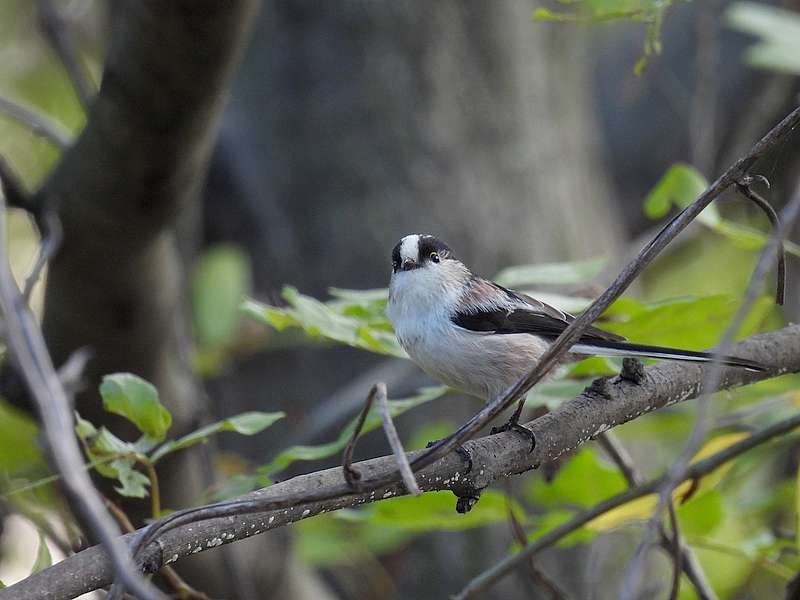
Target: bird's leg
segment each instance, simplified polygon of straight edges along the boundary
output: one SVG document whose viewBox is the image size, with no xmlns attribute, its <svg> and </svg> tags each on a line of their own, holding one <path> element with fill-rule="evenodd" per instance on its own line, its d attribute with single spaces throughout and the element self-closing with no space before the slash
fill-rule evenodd
<svg viewBox="0 0 800 600">
<path fill-rule="evenodd" d="M 518 403 L 517 407 L 511 417 L 504 425 L 497 427 L 493 427 L 489 433 L 494 434 L 513 430 L 521 434 L 530 440 L 531 444 L 530 452 L 533 452 L 536 446 L 536 439 L 534 433 L 529 429 L 519 423 L 519 420 L 526 400 L 523 397 Z"/>
</svg>

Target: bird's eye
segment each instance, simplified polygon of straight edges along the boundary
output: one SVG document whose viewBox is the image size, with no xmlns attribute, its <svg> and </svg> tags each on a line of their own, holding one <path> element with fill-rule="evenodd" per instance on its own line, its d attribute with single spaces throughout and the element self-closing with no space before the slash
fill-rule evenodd
<svg viewBox="0 0 800 600">
<path fill-rule="evenodd" d="M 431 261 L 435 263 L 439 263 L 440 261 L 440 257 L 438 253 L 436 252 L 432 252 L 429 257 Z"/>
</svg>

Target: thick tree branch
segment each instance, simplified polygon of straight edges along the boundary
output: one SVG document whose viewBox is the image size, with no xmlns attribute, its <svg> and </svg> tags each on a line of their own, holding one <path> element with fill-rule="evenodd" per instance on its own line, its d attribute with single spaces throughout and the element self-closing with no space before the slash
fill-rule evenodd
<svg viewBox="0 0 800 600">
<path fill-rule="evenodd" d="M 422 491 L 451 490 L 458 496 L 474 494 L 495 480 L 530 470 L 543 462 L 553 460 L 606 430 L 657 409 L 696 397 L 704 380 L 706 368 L 697 364 L 662 363 L 645 369 L 640 384 L 616 378 L 598 381 L 576 398 L 526 425 L 537 436 L 538 444 L 531 453 L 529 441 L 513 432 L 484 437 L 464 444 L 473 459 L 473 469 L 464 476 L 465 462 L 454 452 L 416 474 Z M 227 505 L 228 515 L 179 526 L 165 532 L 143 550 L 141 556 L 145 571 L 154 571 L 185 556 L 250 536 L 318 514 L 405 494 L 403 483 L 396 482 L 365 493 L 352 493 L 345 482 L 340 467 L 330 469 L 296 477 L 244 496 L 239 507 Z M 110 583 L 113 573 L 101 548 L 94 546 L 0 592 L 0 600 L 23 600 L 46 597 L 56 600 L 68 599 Z M 738 343 L 734 349 L 737 356 L 756 359 L 775 367 L 769 374 L 735 369 L 725 369 L 720 388 L 730 388 L 786 373 L 800 371 L 800 326 L 794 325 L 776 332 L 758 335 Z M 397 470 L 395 457 L 389 456 L 358 463 L 358 468 L 366 480 L 389 476 Z M 244 506 L 247 514 L 236 514 Z M 253 512 L 256 506 L 262 507 L 262 512 Z"/>
</svg>

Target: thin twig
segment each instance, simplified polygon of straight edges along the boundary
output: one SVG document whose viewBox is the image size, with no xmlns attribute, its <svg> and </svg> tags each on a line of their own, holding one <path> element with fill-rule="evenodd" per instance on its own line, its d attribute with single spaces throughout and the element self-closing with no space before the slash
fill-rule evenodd
<svg viewBox="0 0 800 600">
<path fill-rule="evenodd" d="M 377 384 L 372 386 L 368 394 L 364 405 L 354 428 L 351 436 L 343 452 L 342 464 L 343 474 L 346 482 L 354 490 L 358 488 L 358 482 L 362 475 L 352 467 L 353 452 L 357 444 L 358 439 L 376 396 L 377 392 Z"/>
<path fill-rule="evenodd" d="M 741 181 L 736 183 L 737 190 L 759 207 L 766 215 L 770 222 L 773 229 L 779 227 L 779 219 L 777 214 L 773 207 L 761 196 L 752 189 L 751 184 L 757 180 L 762 180 L 769 188 L 769 182 L 762 176 L 755 177 L 746 177 Z M 776 304 L 783 306 L 785 299 L 786 259 L 784 245 L 780 244 L 777 248 L 777 265 L 776 288 Z"/>
<path fill-rule="evenodd" d="M 344 478 L 349 486 L 356 491 L 361 491 L 362 487 L 359 483 L 361 475 L 352 465 L 352 457 L 358 439 L 371 408 L 376 400 L 383 424 L 383 428 L 388 442 L 397 462 L 399 472 L 408 492 L 414 496 L 422 494 L 411 469 L 406 454 L 393 423 L 389 409 L 386 386 L 382 381 L 373 385 L 369 392 L 352 434 L 343 453 L 342 466 Z"/>
<path fill-rule="evenodd" d="M 40 26 L 45 37 L 64 66 L 77 95 L 84 109 L 87 109 L 96 91 L 95 87 L 66 29 L 64 21 L 58 11 L 50 0 L 38 0 L 37 6 Z"/>
<path fill-rule="evenodd" d="M 406 454 L 391 417 L 388 403 L 386 385 L 382 383 L 375 384 L 377 402 L 383 423 L 383 427 L 389 444 L 397 461 L 399 470 L 403 481 L 409 494 L 417 496 L 422 493 L 412 471 Z"/>
<path fill-rule="evenodd" d="M 507 557 L 469 582 L 455 598 L 461 600 L 473 597 L 489 587 L 521 564 L 529 557 L 551 546 L 596 518 L 618 507 L 655 492 L 669 480 L 665 474 L 601 502 L 579 514 L 540 537 L 518 552 Z M 703 460 L 693 463 L 683 474 L 682 481 L 701 478 L 742 454 L 771 440 L 776 437 L 787 434 L 800 426 L 800 413 L 761 430 L 746 438 Z"/>
<path fill-rule="evenodd" d="M 621 597 L 625 599 L 633 599 L 637 594 L 643 563 L 652 542 L 652 537 L 666 505 L 671 499 L 673 490 L 683 480 L 682 475 L 687 469 L 692 458 L 699 448 L 707 432 L 708 426 L 707 412 L 711 396 L 718 388 L 725 368 L 719 358 L 729 351 L 735 337 L 748 315 L 753 304 L 760 294 L 764 279 L 774 258 L 776 250 L 780 247 L 800 213 L 800 185 L 798 185 L 791 199 L 782 212 L 778 227 L 773 230 L 768 243 L 763 249 L 753 273 L 741 304 L 713 353 L 714 359 L 704 378 L 701 389 L 702 393 L 698 400 L 696 417 L 694 427 L 682 452 L 667 472 L 664 485 L 659 490 L 659 501 L 652 517 L 645 529 L 645 535 L 627 570 Z"/>
<path fill-rule="evenodd" d="M 83 384 L 83 375 L 87 364 L 92 356 L 92 351 L 85 347 L 76 350 L 71 354 L 67 360 L 57 371 L 58 376 L 68 396 L 72 397 L 80 391 Z"/>
<path fill-rule="evenodd" d="M 671 499 L 667 505 L 668 513 L 672 530 L 671 549 L 671 557 L 673 565 L 670 596 L 668 600 L 677 600 L 680 589 L 681 574 L 683 567 L 683 560 L 682 543 L 679 525 L 674 503 Z"/>
<path fill-rule="evenodd" d="M 146 600 L 160 600 L 165 597 L 136 571 L 126 548 L 119 538 L 119 530 L 105 510 L 99 495 L 83 467 L 83 461 L 73 430 L 73 419 L 67 395 L 54 368 L 39 327 L 20 294 L 10 269 L 5 236 L 5 208 L 0 204 L 0 304 L 5 320 L 5 336 L 9 352 L 27 387 L 32 398 L 36 403 L 53 462 L 62 476 L 71 504 L 105 546 L 114 565 L 116 575 L 133 591 Z"/>
<path fill-rule="evenodd" d="M 549 592 L 553 600 L 567 600 L 567 594 L 549 577 L 537 566 L 532 556 L 526 564 L 527 568 L 526 571 L 534 585 L 542 587 Z M 514 513 L 512 503 L 512 485 L 510 479 L 506 481 L 506 490 L 507 510 L 510 528 L 514 540 L 523 547 L 527 546 L 528 539 L 523 527 Z"/>
<path fill-rule="evenodd" d="M 621 472 L 629 487 L 633 487 L 641 483 L 641 478 L 630 454 L 617 437 L 612 431 L 605 431 L 595 438 L 598 443 Z"/>
<path fill-rule="evenodd" d="M 156 470 L 153 464 L 145 460 L 143 464 L 150 483 L 151 511 L 152 519 L 158 519 L 161 515 L 161 498 L 159 480 Z"/>
<path fill-rule="evenodd" d="M 31 294 L 45 267 L 54 256 L 60 247 L 63 240 L 63 232 L 58 214 L 53 210 L 44 210 L 43 221 L 40 225 L 42 237 L 41 242 L 35 263 L 24 284 L 23 297 L 26 302 L 30 301 Z"/>
<path fill-rule="evenodd" d="M 45 139 L 61 150 L 66 149 L 70 143 L 70 135 L 62 126 L 22 105 L 3 97 L 0 97 L 0 112 L 20 123 L 28 128 L 32 133 Z"/>
</svg>

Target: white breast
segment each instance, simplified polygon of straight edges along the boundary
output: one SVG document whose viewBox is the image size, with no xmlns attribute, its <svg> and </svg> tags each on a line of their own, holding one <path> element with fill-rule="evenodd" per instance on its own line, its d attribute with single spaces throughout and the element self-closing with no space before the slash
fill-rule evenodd
<svg viewBox="0 0 800 600">
<path fill-rule="evenodd" d="M 423 268 L 399 274 L 393 278 L 386 312 L 395 329 L 398 340 L 414 362 L 434 379 L 474 396 L 487 399 L 505 390 L 527 372 L 547 347 L 546 342 L 536 336 L 521 334 L 498 335 L 474 332 L 456 326 L 450 319 L 448 307 L 454 306 L 461 288 L 447 290 L 430 280 L 424 281 L 436 275 Z"/>
</svg>

